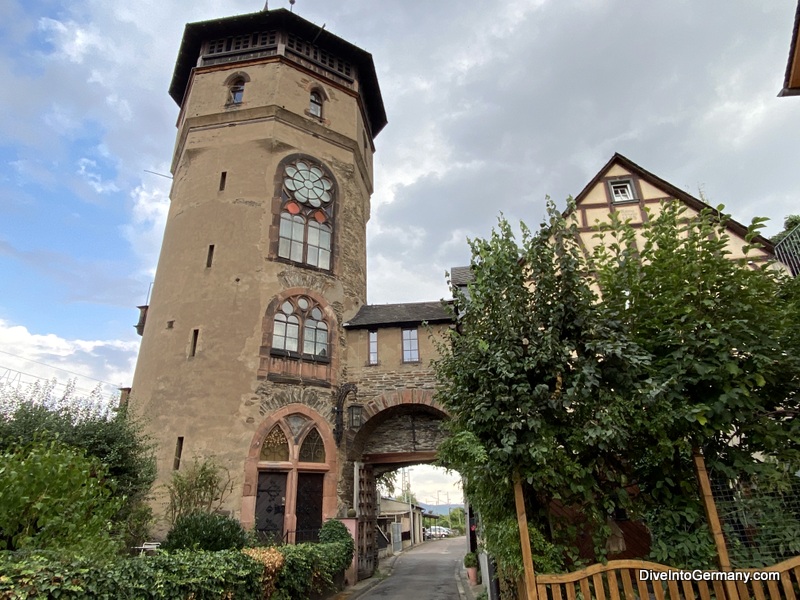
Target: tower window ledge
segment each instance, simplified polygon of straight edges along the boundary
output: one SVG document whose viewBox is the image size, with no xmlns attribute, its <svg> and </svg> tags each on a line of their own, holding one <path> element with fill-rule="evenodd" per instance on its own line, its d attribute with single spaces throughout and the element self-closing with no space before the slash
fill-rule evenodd
<svg viewBox="0 0 800 600">
<path fill-rule="evenodd" d="M 284 357 L 290 359 L 319 363 L 328 364 L 330 363 L 330 357 L 326 356 L 313 355 L 279 349 L 271 348 L 270 351 L 270 355 L 274 357 Z"/>
</svg>

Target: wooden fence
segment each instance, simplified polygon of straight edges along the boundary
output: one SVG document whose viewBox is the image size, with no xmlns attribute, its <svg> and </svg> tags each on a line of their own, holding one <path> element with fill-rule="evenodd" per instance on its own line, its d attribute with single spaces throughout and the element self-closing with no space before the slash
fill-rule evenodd
<svg viewBox="0 0 800 600">
<path fill-rule="evenodd" d="M 731 563 L 702 453 L 695 449 L 694 461 L 695 471 L 709 526 L 715 545 L 719 570 L 708 573 L 709 580 L 702 577 L 703 570 L 683 571 L 676 568 L 640 560 L 620 560 L 594 565 L 582 570 L 565 574 L 539 574 L 534 572 L 527 529 L 527 520 L 520 477 L 518 473 L 514 473 L 514 489 L 525 573 L 519 587 L 519 597 L 529 600 L 749 600 L 800 600 L 800 555 L 772 566 L 759 569 L 732 569 Z M 780 573 L 780 578 L 766 581 L 760 579 L 763 573 Z M 728 574 L 734 574 L 735 579 L 728 580 Z M 645 571 L 647 576 L 643 578 L 641 571 Z"/>
<path fill-rule="evenodd" d="M 677 569 L 651 562 L 630 560 L 611 561 L 606 564 L 597 564 L 573 573 L 554 575 L 535 575 L 538 600 L 697 600 L 747 600 L 752 598 L 758 600 L 797 600 L 800 596 L 800 557 L 796 557 L 776 565 L 760 569 L 738 569 L 730 572 L 750 575 L 750 581 L 695 580 L 689 577 L 690 573 L 699 574 L 703 572 L 682 572 Z M 780 574 L 780 581 L 760 581 L 752 578 L 766 572 L 776 572 Z M 654 580 L 653 573 L 664 573 L 668 581 Z M 640 577 L 640 570 L 649 573 L 647 578 Z"/>
</svg>

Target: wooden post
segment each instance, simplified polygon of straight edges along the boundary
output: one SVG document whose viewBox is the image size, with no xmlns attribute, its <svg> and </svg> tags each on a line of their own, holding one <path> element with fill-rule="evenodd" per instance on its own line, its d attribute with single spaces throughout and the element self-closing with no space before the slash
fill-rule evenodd
<svg viewBox="0 0 800 600">
<path fill-rule="evenodd" d="M 701 496 L 709 526 L 713 536 L 717 554 L 718 565 L 721 571 L 728 572 L 732 571 L 730 560 L 715 503 L 703 455 L 699 448 L 694 448 L 693 457 L 696 475 L 700 488 Z M 724 582 L 727 596 L 729 600 L 739 600 L 735 582 L 731 581 Z"/>
<path fill-rule="evenodd" d="M 538 600 L 538 594 L 535 579 L 535 575 L 533 567 L 527 519 L 521 480 L 519 472 L 515 471 L 513 477 L 515 500 L 524 568 L 525 588 L 527 600 Z"/>
</svg>

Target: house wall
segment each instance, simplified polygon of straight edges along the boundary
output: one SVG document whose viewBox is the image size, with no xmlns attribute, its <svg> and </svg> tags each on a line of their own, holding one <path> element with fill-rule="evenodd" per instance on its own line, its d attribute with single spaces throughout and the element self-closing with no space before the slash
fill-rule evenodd
<svg viewBox="0 0 800 600">
<path fill-rule="evenodd" d="M 579 226 L 581 242 L 589 255 L 602 241 L 596 237 L 598 224 L 609 223 L 609 213 L 616 212 L 623 221 L 628 221 L 635 227 L 640 226 L 645 220 L 657 216 L 661 210 L 662 203 L 666 201 L 674 201 L 674 197 L 619 164 L 614 164 L 598 182 L 583 195 L 578 204 L 574 215 Z M 634 185 L 637 202 L 613 203 L 607 182 L 621 179 L 630 179 Z M 726 248 L 732 259 L 744 257 L 743 247 L 747 244 L 743 237 L 729 229 L 730 240 Z M 767 260 L 770 254 L 762 250 L 752 250 L 747 254 L 748 258 L 757 262 Z M 687 218 L 695 217 L 700 213 L 688 205 L 685 214 Z M 637 244 L 641 247 L 644 238 L 637 235 Z"/>
</svg>

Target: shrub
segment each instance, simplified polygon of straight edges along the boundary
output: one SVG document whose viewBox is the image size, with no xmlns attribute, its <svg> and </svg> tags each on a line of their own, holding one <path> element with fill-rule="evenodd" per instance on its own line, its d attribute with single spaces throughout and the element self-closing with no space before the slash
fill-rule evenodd
<svg viewBox="0 0 800 600">
<path fill-rule="evenodd" d="M 54 381 L 44 385 L 36 384 L 25 392 L 0 383 L 0 453 L 11 451 L 18 446 L 27 444 L 33 439 L 57 439 L 67 446 L 84 451 L 86 456 L 102 463 L 107 477 L 114 482 L 115 496 L 124 499 L 112 518 L 116 534 L 123 536 L 126 545 L 131 546 L 145 538 L 149 521 L 142 509 L 156 475 L 155 461 L 152 454 L 152 442 L 143 432 L 142 424 L 125 410 L 112 410 L 110 401 L 101 397 L 97 390 L 89 397 L 78 396 L 74 389 L 74 382 L 70 382 L 65 392 L 56 394 Z"/>
<path fill-rule="evenodd" d="M 262 582 L 263 598 L 271 598 L 276 589 L 279 574 L 284 565 L 284 558 L 280 551 L 276 548 L 245 548 L 241 551 L 263 565 Z"/>
<path fill-rule="evenodd" d="M 113 484 L 105 478 L 105 470 L 97 461 L 87 458 L 82 451 L 52 441 L 47 443 L 37 442 L 0 455 L 0 550 L 39 549 L 71 549 L 90 554 L 103 554 L 117 551 L 118 545 L 111 535 L 110 519 L 119 511 L 122 501 L 112 496 Z"/>
<path fill-rule="evenodd" d="M 211 458 L 206 458 L 201 460 L 195 460 L 188 468 L 173 472 L 171 480 L 166 486 L 169 494 L 168 517 L 174 526 L 181 517 L 197 512 L 212 513 L 221 507 L 226 496 L 230 491 L 231 480 L 230 474 L 226 471 Z"/>
<path fill-rule="evenodd" d="M 354 543 L 351 533 L 341 521 L 334 519 L 330 519 L 323 524 L 319 534 L 319 541 L 322 543 L 343 542 L 349 548 L 348 553 L 350 561 L 355 550 Z"/>
<path fill-rule="evenodd" d="M 478 566 L 478 558 L 477 554 L 473 552 L 470 552 L 465 555 L 463 562 L 465 568 L 474 568 Z"/>
<path fill-rule="evenodd" d="M 62 554 L 46 554 L 0 553 L 0 598 L 16 599 L 41 598 L 79 599 L 112 598 L 122 600 L 170 600 L 178 598 L 192 598 L 196 600 L 218 600 L 222 598 L 235 598 L 239 600 L 262 600 L 264 596 L 261 586 L 263 563 L 237 551 L 205 552 L 197 551 L 171 553 L 160 553 L 154 556 L 130 558 L 115 558 L 107 563 Z"/>
<path fill-rule="evenodd" d="M 289 600 L 297 598 L 309 598 L 313 594 L 325 592 L 333 588 L 335 578 L 349 566 L 352 560 L 352 537 L 349 544 L 345 540 L 326 543 L 310 543 L 282 546 L 279 551 L 283 554 L 285 564 L 279 575 L 273 600 Z"/>
<path fill-rule="evenodd" d="M 179 518 L 161 546 L 165 550 L 193 549 L 212 551 L 244 548 L 247 541 L 247 533 L 236 519 L 224 515 L 203 513 L 193 513 Z"/>
</svg>

